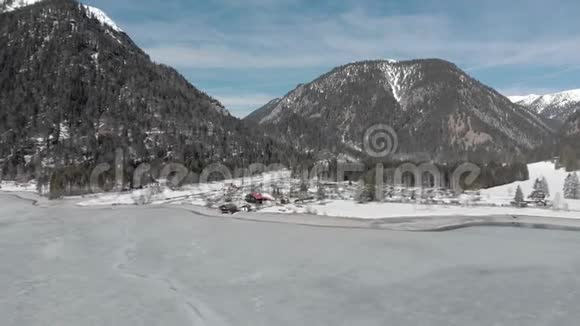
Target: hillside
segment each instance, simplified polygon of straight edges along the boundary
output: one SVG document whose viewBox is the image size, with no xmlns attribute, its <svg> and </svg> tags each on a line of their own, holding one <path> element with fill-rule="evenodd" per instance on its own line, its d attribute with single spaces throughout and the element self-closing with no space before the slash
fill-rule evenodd
<svg viewBox="0 0 580 326">
<path fill-rule="evenodd" d="M 196 88 L 172 68 L 154 63 L 114 22 L 98 9 L 81 5 L 73 0 L 46 0 L 27 6 L 19 7 L 14 5 L 0 15 L 0 164 L 5 179 L 38 177 L 42 174 L 66 170 L 73 165 L 83 167 L 71 178 L 81 183 L 92 166 L 102 162 L 111 162 L 116 149 L 122 149 L 125 154 L 125 166 L 129 168 L 141 162 L 150 162 L 157 166 L 164 162 L 183 163 L 190 170 L 198 173 L 207 165 L 217 162 L 239 166 L 260 162 L 287 162 L 290 151 L 246 127 L 240 120 L 230 115 L 221 103 Z"/>
<path fill-rule="evenodd" d="M 272 135 L 289 143 L 297 149 L 338 153 L 349 151 L 364 157 L 363 140 L 366 129 L 377 124 L 390 125 L 398 135 L 398 152 L 390 159 L 436 160 L 441 162 L 468 159 L 510 161 L 552 137 L 552 131 L 538 116 L 519 107 L 497 92 L 472 78 L 453 64 L 442 60 L 431 59 L 396 62 L 392 61 L 368 61 L 354 63 L 339 67 L 307 84 L 299 86 L 279 101 L 273 101 L 245 119 L 259 124 Z"/>
</svg>

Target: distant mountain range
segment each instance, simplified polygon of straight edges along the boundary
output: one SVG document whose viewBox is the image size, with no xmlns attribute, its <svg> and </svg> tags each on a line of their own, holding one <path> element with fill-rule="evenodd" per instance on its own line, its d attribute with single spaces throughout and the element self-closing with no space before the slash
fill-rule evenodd
<svg viewBox="0 0 580 326">
<path fill-rule="evenodd" d="M 198 173 L 209 164 L 219 162 L 237 166 L 252 163 L 285 162 L 292 151 L 244 124 L 228 112 L 220 102 L 194 87 L 172 68 L 156 64 L 102 11 L 71 0 L 15 1 L 2 2 L 0 18 L 0 156 L 1 178 L 13 178 L 17 175 L 37 177 L 40 169 L 65 170 L 70 166 L 81 165 L 90 167 L 101 162 L 110 162 L 117 148 L 123 149 L 126 154 L 127 168 L 141 162 L 161 162 L 168 161 L 184 163 L 189 169 Z"/>
<path fill-rule="evenodd" d="M 537 95 L 533 94 L 524 96 L 513 96 L 509 97 L 512 102 L 525 107 L 547 119 L 556 121 L 560 126 L 572 115 L 577 111 L 580 110 L 580 89 L 576 89 L 557 93 L 542 95 Z"/>
<path fill-rule="evenodd" d="M 452 63 L 436 59 L 395 62 L 391 60 L 358 62 L 339 67 L 309 83 L 299 86 L 280 99 L 275 99 L 244 119 L 247 123 L 260 125 L 271 135 L 288 143 L 297 148 L 323 153 L 341 153 L 347 151 L 352 155 L 364 157 L 363 140 L 367 128 L 380 123 L 392 126 L 398 135 L 399 149 L 395 157 L 402 159 L 413 159 L 449 161 L 471 158 L 485 160 L 508 160 L 541 144 L 552 137 L 552 130 L 539 116 L 516 105 L 499 93 L 469 76 Z"/>
</svg>

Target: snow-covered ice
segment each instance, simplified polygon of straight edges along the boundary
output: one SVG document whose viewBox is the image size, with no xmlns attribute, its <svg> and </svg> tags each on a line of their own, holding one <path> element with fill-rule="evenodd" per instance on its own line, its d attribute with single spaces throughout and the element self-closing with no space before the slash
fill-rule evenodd
<svg viewBox="0 0 580 326">
<path fill-rule="evenodd" d="M 0 194 L 0 314 L 4 326 L 56 325 L 67 326 L 100 325 L 444 325 L 575 325 L 580 316 L 577 305 L 580 300 L 580 266 L 576 252 L 580 245 L 578 233 L 570 232 L 504 228 L 478 228 L 436 233 L 415 233 L 369 230 L 322 228 L 249 222 L 200 216 L 179 207 L 120 207 L 114 208 L 40 207 Z"/>
</svg>

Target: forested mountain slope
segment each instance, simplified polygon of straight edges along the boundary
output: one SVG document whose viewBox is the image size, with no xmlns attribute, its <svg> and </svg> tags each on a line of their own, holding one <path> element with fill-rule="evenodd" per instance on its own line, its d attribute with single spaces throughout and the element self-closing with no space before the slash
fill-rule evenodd
<svg viewBox="0 0 580 326">
<path fill-rule="evenodd" d="M 135 43 L 100 10 L 80 4 L 72 0 L 47 0 L 19 8 L 11 2 L 2 7 L 5 12 L 0 14 L 0 165 L 3 178 L 38 177 L 39 171 L 63 170 L 71 166 L 91 167 L 100 162 L 111 162 L 116 149 L 124 150 L 127 168 L 142 162 L 182 162 L 191 170 L 198 173 L 208 164 L 218 162 L 239 166 L 257 162 L 287 162 L 291 152 L 260 133 L 248 128 L 238 119 L 232 116 L 219 102 L 193 86 L 172 68 L 154 63 Z"/>
<path fill-rule="evenodd" d="M 390 158 L 426 160 L 435 160 L 441 162 L 470 159 L 507 161 L 541 144 L 552 136 L 552 131 L 538 116 L 512 103 L 505 97 L 469 76 L 452 63 L 436 59 L 395 62 L 391 60 L 357 62 L 337 68 L 309 83 L 298 87 L 283 98 L 270 103 L 245 119 L 257 123 L 273 135 L 293 145 L 296 149 L 340 153 L 345 151 L 354 152 L 364 156 L 363 139 L 367 128 L 380 123 L 392 126 L 398 137 L 398 152 Z"/>
</svg>

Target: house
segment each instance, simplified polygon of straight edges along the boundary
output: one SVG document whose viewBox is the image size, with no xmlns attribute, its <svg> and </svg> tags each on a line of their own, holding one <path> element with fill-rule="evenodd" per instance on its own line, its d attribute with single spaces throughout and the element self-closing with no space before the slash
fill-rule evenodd
<svg viewBox="0 0 580 326">
<path fill-rule="evenodd" d="M 246 196 L 245 200 L 250 203 L 258 204 L 262 204 L 266 200 L 262 195 L 262 194 L 256 192 L 252 192 Z"/>
</svg>

